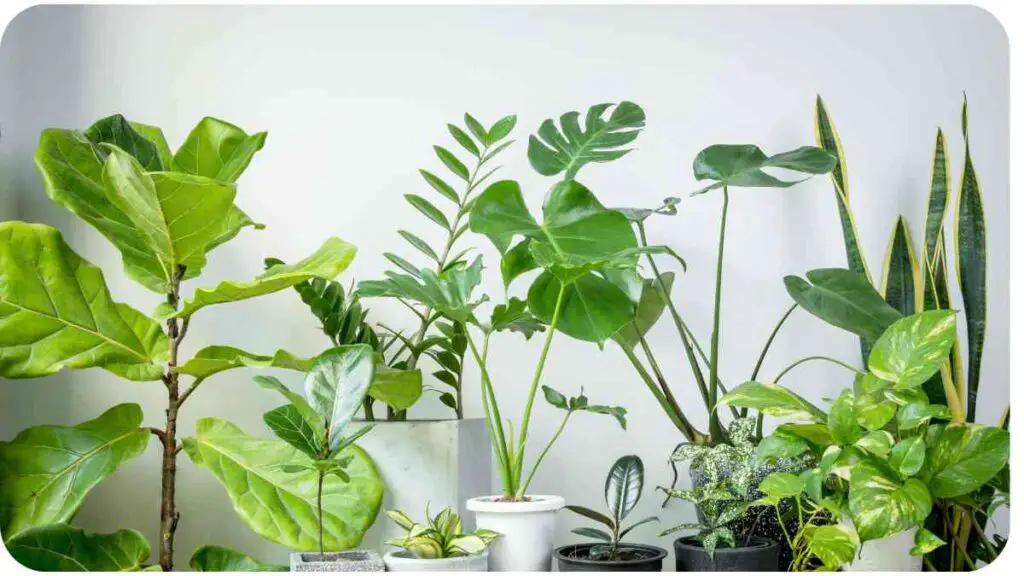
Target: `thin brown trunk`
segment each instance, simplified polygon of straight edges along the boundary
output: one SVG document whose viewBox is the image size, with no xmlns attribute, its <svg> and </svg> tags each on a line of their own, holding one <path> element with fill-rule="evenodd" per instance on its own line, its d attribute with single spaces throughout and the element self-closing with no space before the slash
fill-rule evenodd
<svg viewBox="0 0 1024 576">
<path fill-rule="evenodd" d="M 179 382 L 177 370 L 178 357 L 178 348 L 187 328 L 187 320 L 180 324 L 177 318 L 167 320 L 167 332 L 169 340 L 169 355 L 164 380 L 168 394 L 168 406 L 166 412 L 166 424 L 162 434 L 157 434 L 162 442 L 162 471 L 159 560 L 162 570 L 168 572 L 173 570 L 174 536 L 180 515 L 176 510 L 175 493 L 177 445 L 176 436 L 176 425 L 180 403 L 179 394 Z M 180 267 L 172 281 L 171 289 L 167 296 L 167 302 L 176 309 L 179 302 L 179 289 L 181 280 L 184 275 L 184 267 Z"/>
</svg>

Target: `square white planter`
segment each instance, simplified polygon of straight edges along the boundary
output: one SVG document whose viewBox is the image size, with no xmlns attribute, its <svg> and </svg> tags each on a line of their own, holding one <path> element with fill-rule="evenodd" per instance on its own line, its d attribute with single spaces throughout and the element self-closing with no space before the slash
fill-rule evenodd
<svg viewBox="0 0 1024 576">
<path fill-rule="evenodd" d="M 397 422 L 377 421 L 373 430 L 357 442 L 375 461 L 384 486 L 382 512 L 363 540 L 363 547 L 387 551 L 384 541 L 404 534 L 383 512 L 385 508 L 399 509 L 417 521 L 422 521 L 427 502 L 433 515 L 449 505 L 460 513 L 466 532 L 475 528 L 474 514 L 467 514 L 466 503 L 472 497 L 491 493 L 491 450 L 485 419 L 463 419 L 465 420 L 411 421 Z"/>
<path fill-rule="evenodd" d="M 290 554 L 290 571 L 295 572 L 385 572 L 385 565 L 381 556 L 374 550 L 350 550 L 341 552 L 326 553 L 322 558 L 318 552 L 297 552 Z"/>
</svg>

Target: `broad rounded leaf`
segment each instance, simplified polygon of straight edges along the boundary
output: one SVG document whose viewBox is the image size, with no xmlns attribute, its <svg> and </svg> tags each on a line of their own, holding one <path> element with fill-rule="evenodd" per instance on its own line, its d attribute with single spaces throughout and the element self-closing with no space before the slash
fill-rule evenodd
<svg viewBox="0 0 1024 576">
<path fill-rule="evenodd" d="M 658 281 L 654 279 L 644 279 L 641 294 L 635 309 L 633 320 L 621 328 L 615 335 L 615 340 L 630 349 L 634 348 L 653 326 L 657 323 L 666 307 L 666 299 L 670 297 L 669 294 L 664 294 Z M 670 293 L 672 288 L 675 276 L 673 272 L 665 272 L 660 275 L 660 281 Z"/>
<path fill-rule="evenodd" d="M 612 336 L 632 319 L 634 306 L 627 296 L 612 283 L 594 274 L 586 274 L 565 287 L 557 329 L 568 336 L 584 341 L 601 343 Z M 529 309 L 535 316 L 550 326 L 552 322 L 562 282 L 547 270 L 533 282 L 528 293 Z"/>
<path fill-rule="evenodd" d="M 74 516 L 89 491 L 114 472 L 125 462 L 142 454 L 148 445 L 150 431 L 141 427 L 144 416 L 138 404 L 120 404 L 108 410 L 95 419 L 73 426 L 37 426 L 23 430 L 11 442 L 0 442 L 0 530 L 7 539 L 36 526 L 67 522 Z"/>
<path fill-rule="evenodd" d="M 204 117 L 191 131 L 182 145 L 175 153 L 173 158 L 174 170 L 227 182 L 234 182 L 245 170 L 254 156 L 264 145 L 267 133 L 261 132 L 250 135 L 240 128 L 222 120 L 211 117 Z"/>
<path fill-rule="evenodd" d="M 332 451 L 343 441 L 345 429 L 360 408 L 373 380 L 375 372 L 375 360 L 373 350 L 367 345 L 350 345 L 329 349 L 316 358 L 304 382 L 304 392 L 306 399 L 324 422 L 329 433 L 329 443 Z"/>
<path fill-rule="evenodd" d="M 900 313 L 888 304 L 861 274 L 845 269 L 820 269 L 808 271 L 806 280 L 797 276 L 787 276 L 784 281 L 787 291 L 796 303 L 802 308 L 832 325 L 851 332 L 872 342 L 880 336 L 886 328 L 901 317 Z"/>
<path fill-rule="evenodd" d="M 261 562 L 239 551 L 224 547 L 212 545 L 207 545 L 199 548 L 194 552 L 188 566 L 195 571 L 226 572 L 275 572 L 288 571 L 288 567 L 283 565 L 269 564 Z"/>
<path fill-rule="evenodd" d="M 253 354 L 240 349 L 228 346 L 210 346 L 200 350 L 184 364 L 177 369 L 179 373 L 186 374 L 200 378 L 207 378 L 219 372 L 242 367 L 259 368 L 282 368 L 305 372 L 312 365 L 312 359 L 302 358 L 284 350 L 279 350 L 272 356 Z"/>
<path fill-rule="evenodd" d="M 924 402 L 911 402 L 900 407 L 897 414 L 897 423 L 898 429 L 902 431 L 915 429 L 922 425 L 927 423 L 932 417 L 932 411 L 930 406 Z"/>
<path fill-rule="evenodd" d="M 924 483 L 913 477 L 904 482 L 887 464 L 873 460 L 862 460 L 853 467 L 850 478 L 849 505 L 857 531 L 862 541 L 874 540 L 904 531 L 921 524 L 928 517 L 932 507 L 932 497 Z"/>
<path fill-rule="evenodd" d="M 422 373 L 419 369 L 411 370 L 402 370 L 394 369 L 382 364 L 378 364 L 370 387 L 366 394 L 376 400 L 382 402 L 396 411 L 406 410 L 415 404 L 423 394 Z"/>
<path fill-rule="evenodd" d="M 873 346 L 868 363 L 869 368 L 876 376 L 894 383 L 896 389 L 910 389 L 923 385 L 947 360 L 956 335 L 956 321 L 955 312 L 950 310 L 934 310 L 920 313 L 901 319 L 889 327 Z"/>
<path fill-rule="evenodd" d="M 827 415 L 814 405 L 787 389 L 777 384 L 771 383 L 746 382 L 732 389 L 720 400 L 718 404 L 735 406 L 757 410 L 766 415 L 780 418 L 823 423 L 827 422 Z"/>
<path fill-rule="evenodd" d="M 926 448 L 923 438 L 916 436 L 900 440 L 893 448 L 889 460 L 890 465 L 899 473 L 904 477 L 909 477 L 915 475 L 921 468 L 925 462 Z"/>
<path fill-rule="evenodd" d="M 70 249 L 57 230 L 48 226 L 12 221 L 0 223 L 0 375 L 9 378 L 37 377 L 55 373 L 64 368 L 100 367 L 131 380 L 158 380 L 164 375 L 161 363 L 167 356 L 168 341 L 159 324 L 127 305 L 114 302 L 109 293 L 101 271 Z"/>
<path fill-rule="evenodd" d="M 642 460 L 636 455 L 626 455 L 618 459 L 609 470 L 605 485 L 605 495 L 606 503 L 613 516 L 621 522 L 631 512 L 638 502 L 642 493 L 644 482 L 644 468 Z"/>
<path fill-rule="evenodd" d="M 813 555 L 820 559 L 826 569 L 834 570 L 853 560 L 860 545 L 860 541 L 856 532 L 852 527 L 839 524 L 820 526 L 808 526 L 808 548 Z"/>
<path fill-rule="evenodd" d="M 246 525 L 262 537 L 296 550 L 310 551 L 318 549 L 317 508 L 317 472 L 311 469 L 290 473 L 281 470 L 283 465 L 312 465 L 311 460 L 283 441 L 250 436 L 229 422 L 214 418 L 203 418 L 196 423 L 196 436 L 184 439 L 185 451 L 194 463 L 210 471 L 225 487 L 236 512 Z M 342 550 L 357 546 L 378 514 L 383 494 L 383 487 L 372 460 L 361 448 L 351 445 L 341 453 L 353 457 L 345 470 L 351 479 L 347 483 L 332 474 L 324 479 L 323 499 L 324 545 L 327 550 Z"/>
<path fill-rule="evenodd" d="M 777 430 L 769 436 L 764 437 L 758 445 L 757 460 L 759 464 L 773 461 L 780 458 L 790 458 L 802 455 L 809 450 L 808 443 L 798 436 L 784 431 Z"/>
<path fill-rule="evenodd" d="M 292 265 L 281 264 L 273 266 L 250 282 L 223 281 L 214 288 L 198 288 L 195 293 L 175 315 L 179 317 L 188 316 L 209 305 L 238 301 L 268 294 L 288 288 L 315 277 L 333 279 L 347 268 L 356 255 L 356 247 L 332 236 L 317 251 Z"/>
<path fill-rule="evenodd" d="M 552 119 L 545 120 L 540 127 L 536 136 L 529 137 L 528 156 L 531 164 L 536 171 L 545 176 L 553 176 L 565 171 L 565 178 L 571 181 L 583 166 L 591 162 L 608 162 L 621 157 L 632 150 L 624 147 L 634 141 L 645 124 L 645 115 L 641 107 L 631 102 L 623 101 L 613 108 L 607 120 L 603 116 L 614 105 L 610 103 L 597 104 L 589 108 L 581 127 L 579 112 L 567 112 L 560 117 L 558 127 Z"/>
<path fill-rule="evenodd" d="M 972 492 L 986 483 L 998 474 L 1008 462 L 1010 437 L 1008 432 L 999 428 L 974 424 L 947 425 L 933 440 L 929 440 L 925 474 L 930 489 L 936 497 L 949 498 Z"/>
<path fill-rule="evenodd" d="M 83 530 L 63 524 L 52 524 L 39 527 L 11 538 L 5 544 L 12 557 L 23 566 L 31 570 L 45 572 L 72 572 L 85 571 L 108 572 L 140 570 L 150 554 L 150 545 L 142 534 L 134 530 L 120 530 L 111 534 L 87 534 Z"/>
<path fill-rule="evenodd" d="M 786 498 L 796 497 L 803 493 L 804 489 L 804 482 L 798 476 L 787 472 L 771 474 L 762 481 L 758 487 L 759 491 L 763 493 L 765 498 L 775 503 L 777 503 Z"/>
<path fill-rule="evenodd" d="M 895 441 L 893 437 L 889 432 L 882 430 L 875 430 L 858 439 L 854 445 L 858 448 L 876 456 L 882 457 L 889 453 Z"/>
<path fill-rule="evenodd" d="M 869 373 L 858 374 L 854 387 L 854 410 L 858 424 L 869 431 L 880 429 L 889 423 L 896 414 L 899 406 L 893 401 L 888 399 L 885 395 L 886 389 L 892 385 Z"/>
</svg>

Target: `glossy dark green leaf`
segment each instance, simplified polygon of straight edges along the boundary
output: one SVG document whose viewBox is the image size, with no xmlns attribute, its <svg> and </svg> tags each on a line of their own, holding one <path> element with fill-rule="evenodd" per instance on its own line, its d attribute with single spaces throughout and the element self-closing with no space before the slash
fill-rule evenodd
<svg viewBox="0 0 1024 576">
<path fill-rule="evenodd" d="M 199 547 L 190 559 L 189 566 L 193 571 L 230 572 L 279 572 L 288 571 L 288 566 L 264 563 L 234 549 L 211 545 Z"/>
<path fill-rule="evenodd" d="M 632 149 L 624 147 L 633 142 L 645 124 L 645 116 L 642 108 L 632 102 L 624 101 L 616 105 L 609 103 L 595 105 L 589 108 L 581 127 L 579 112 L 567 112 L 560 117 L 558 126 L 552 119 L 545 120 L 541 125 L 536 136 L 530 136 L 527 154 L 531 164 L 536 171 L 545 176 L 553 176 L 564 172 L 566 181 L 573 179 L 581 168 L 591 162 L 608 162 L 622 157 Z M 611 114 L 605 119 L 605 113 L 612 108 Z"/>
<path fill-rule="evenodd" d="M 158 171 L 171 170 L 171 165 L 165 163 L 166 157 L 159 142 L 147 137 L 137 124 L 130 122 L 120 114 L 116 114 L 101 119 L 85 130 L 84 135 L 92 142 L 96 144 L 111 144 L 131 155 L 148 171 Z M 153 131 L 159 128 L 149 127 L 149 134 L 154 135 Z M 160 132 L 160 139 L 164 138 Z"/>
<path fill-rule="evenodd" d="M 443 213 L 435 206 L 425 199 L 415 194 L 408 194 L 404 196 L 408 202 L 429 219 L 446 230 L 450 230 L 451 224 Z"/>
<path fill-rule="evenodd" d="M 457 410 L 457 401 L 453 395 L 449 393 L 444 393 L 440 395 L 439 400 L 446 406 L 453 409 Z"/>
<path fill-rule="evenodd" d="M 948 310 L 924 312 L 901 319 L 891 325 L 874 344 L 869 359 L 869 367 L 875 375 L 894 384 L 896 390 L 912 389 L 920 386 L 938 371 L 947 358 L 956 335 L 956 321 L 955 312 Z"/>
<path fill-rule="evenodd" d="M 468 182 L 470 177 L 469 171 L 463 163 L 452 153 L 446 149 L 440 146 L 433 146 L 434 150 L 437 156 L 448 169 L 463 180 Z"/>
<path fill-rule="evenodd" d="M 538 265 L 530 250 L 530 244 L 533 240 L 525 239 L 518 243 L 502 255 L 501 266 L 502 279 L 506 288 L 519 276 L 537 268 Z"/>
<path fill-rule="evenodd" d="M 640 341 L 659 320 L 666 307 L 666 300 L 671 294 L 664 294 L 662 290 L 662 284 L 670 293 L 673 285 L 675 276 L 673 272 L 663 272 L 660 277 L 661 282 L 651 279 L 644 279 L 640 299 L 636 306 L 633 320 L 622 327 L 615 335 L 615 340 L 630 349 L 634 348 Z"/>
<path fill-rule="evenodd" d="M 5 542 L 8 551 L 16 562 L 31 570 L 46 572 L 68 572 L 87 571 L 108 572 L 141 570 L 150 553 L 150 546 L 142 534 L 134 530 L 120 530 L 111 534 L 87 534 L 83 530 L 63 524 L 50 524 L 16 535 Z"/>
<path fill-rule="evenodd" d="M 694 178 L 698 180 L 713 180 L 714 182 L 693 193 L 702 194 L 712 190 L 726 186 L 747 187 L 789 187 L 804 181 L 805 179 L 793 181 L 780 179 L 764 172 L 763 168 L 781 168 L 809 175 L 831 173 L 837 161 L 833 155 L 818 147 L 806 146 L 769 157 L 759 148 L 753 145 L 726 145 L 720 144 L 707 147 L 698 154 L 693 163 Z"/>
<path fill-rule="evenodd" d="M 965 95 L 962 111 L 962 129 L 965 145 L 964 169 L 956 201 L 954 221 L 954 242 L 957 256 L 956 269 L 967 322 L 968 349 L 966 417 L 968 421 L 974 421 L 985 336 L 987 308 L 987 264 L 986 227 L 982 192 L 971 156 L 968 137 L 967 104 Z"/>
<path fill-rule="evenodd" d="M 311 458 L 317 458 L 322 448 L 318 432 L 306 421 L 298 408 L 291 404 L 287 404 L 265 413 L 263 417 L 264 422 L 277 437 L 303 452 Z"/>
<path fill-rule="evenodd" d="M 642 460 L 636 455 L 627 455 L 619 458 L 610 469 L 605 484 L 605 500 L 609 510 L 620 524 L 636 506 L 643 491 L 644 479 L 644 468 Z"/>
<path fill-rule="evenodd" d="M 410 232 L 403 230 L 399 230 L 398 234 L 415 248 L 435 262 L 439 262 L 440 258 L 434 250 L 430 247 L 428 243 L 418 236 Z"/>
<path fill-rule="evenodd" d="M 901 317 L 860 274 L 847 269 L 819 269 L 807 272 L 807 280 L 794 276 L 786 276 L 785 281 L 786 289 L 795 302 L 807 311 L 832 325 L 854 333 L 873 343 L 890 325 Z"/>
<path fill-rule="evenodd" d="M 506 304 L 495 306 L 492 312 L 490 322 L 490 329 L 495 332 L 506 331 L 519 332 L 528 340 L 533 334 L 542 332 L 546 329 L 545 325 L 527 310 L 527 302 L 518 298 L 511 297 Z"/>
<path fill-rule="evenodd" d="M 609 542 L 612 541 L 611 535 L 601 530 L 588 527 L 581 527 L 579 528 L 573 528 L 571 532 L 585 537 Z"/>
<path fill-rule="evenodd" d="M 897 220 L 892 232 L 883 265 L 882 283 L 880 290 L 886 302 L 904 316 L 914 314 L 917 310 L 917 301 L 919 289 L 917 263 L 912 239 L 906 222 L 901 215 Z"/>
<path fill-rule="evenodd" d="M 471 154 L 478 157 L 480 156 L 480 149 L 468 134 L 467 134 L 460 128 L 452 124 L 447 125 L 450 134 L 461 146 Z"/>
<path fill-rule="evenodd" d="M 874 540 L 904 531 L 919 525 L 928 517 L 932 507 L 932 496 L 925 484 L 913 477 L 904 482 L 894 470 L 884 463 L 873 459 L 866 459 L 857 463 L 851 471 L 849 494 L 849 507 L 858 533 L 862 541 Z"/>
<path fill-rule="evenodd" d="M 118 404 L 94 419 L 74 426 L 37 426 L 22 430 L 11 442 L 0 442 L 0 530 L 6 540 L 32 528 L 69 521 L 79 509 L 89 491 L 126 462 L 141 455 L 148 445 L 150 430 L 142 427 L 143 413 L 138 404 Z"/>
<path fill-rule="evenodd" d="M 568 410 L 569 406 L 566 397 L 556 390 L 550 387 L 542 385 L 542 390 L 544 394 L 546 401 L 557 408 Z"/>
<path fill-rule="evenodd" d="M 322 431 L 326 422 L 309 403 L 304 396 L 294 392 L 279 380 L 274 377 L 266 375 L 257 375 L 252 379 L 262 388 L 278 392 L 293 405 L 307 424 L 312 430 Z"/>
<path fill-rule="evenodd" d="M 937 130 L 934 149 L 929 194 L 927 205 L 925 231 L 922 262 L 934 261 L 937 256 L 938 245 L 942 238 L 949 197 L 949 192 L 951 188 L 950 177 L 949 160 L 946 150 L 946 139 L 941 128 Z"/>
<path fill-rule="evenodd" d="M 429 185 L 438 192 L 456 204 L 460 203 L 459 195 L 455 191 L 453 188 L 436 175 L 426 170 L 421 169 L 420 173 Z"/>
<path fill-rule="evenodd" d="M 936 497 L 949 498 L 972 492 L 996 476 L 1008 462 L 1009 452 L 1009 433 L 1003 429 L 975 424 L 947 425 L 928 445 L 926 469 L 923 473 L 932 492 Z"/>
<path fill-rule="evenodd" d="M 627 427 L 626 411 L 623 407 L 617 406 L 595 405 L 589 405 L 589 404 L 579 409 L 581 409 L 592 413 L 612 416 L 624 431 Z"/>
<path fill-rule="evenodd" d="M 455 388 L 459 387 L 458 378 L 453 373 L 443 370 L 432 372 L 432 376 L 444 383 Z"/>
<path fill-rule="evenodd" d="M 615 285 L 593 274 L 586 274 L 565 288 L 561 311 L 557 326 L 558 330 L 574 338 L 584 341 L 602 343 L 633 319 L 634 305 Z M 531 285 L 528 295 L 529 310 L 547 325 L 551 326 L 562 282 L 549 272 L 544 272 Z"/>
<path fill-rule="evenodd" d="M 324 422 L 329 433 L 329 443 L 332 451 L 343 441 L 345 429 L 360 408 L 374 378 L 375 370 L 375 361 L 373 351 L 368 345 L 351 345 L 329 349 L 315 359 L 304 382 L 304 391 L 306 399 Z"/>
</svg>

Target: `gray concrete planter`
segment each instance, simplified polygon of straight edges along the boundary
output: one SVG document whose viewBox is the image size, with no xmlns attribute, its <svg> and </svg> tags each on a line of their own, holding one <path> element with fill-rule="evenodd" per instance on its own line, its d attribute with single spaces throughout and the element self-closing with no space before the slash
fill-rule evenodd
<svg viewBox="0 0 1024 576">
<path fill-rule="evenodd" d="M 421 559 L 414 556 L 409 551 L 401 550 L 387 553 L 384 557 L 384 562 L 389 572 L 484 572 L 488 570 L 488 551 L 476 555 L 439 559 Z"/>
<path fill-rule="evenodd" d="M 385 571 L 385 565 L 378 552 L 371 550 L 350 550 L 341 552 L 327 553 L 322 556 L 317 552 L 298 552 L 290 554 L 290 570 L 294 572 L 381 572 Z"/>
<path fill-rule="evenodd" d="M 382 509 L 398 509 L 415 518 L 422 518 L 428 501 L 433 514 L 448 506 L 459 512 L 462 518 L 465 532 L 471 532 L 475 527 L 473 515 L 467 514 L 466 503 L 471 497 L 491 492 L 491 451 L 485 419 L 466 419 L 462 420 L 428 420 L 396 422 L 376 421 L 373 431 L 357 442 L 373 458 L 384 486 Z M 382 513 L 363 539 L 364 547 L 385 550 L 385 540 L 405 535 L 402 531 Z"/>
</svg>

